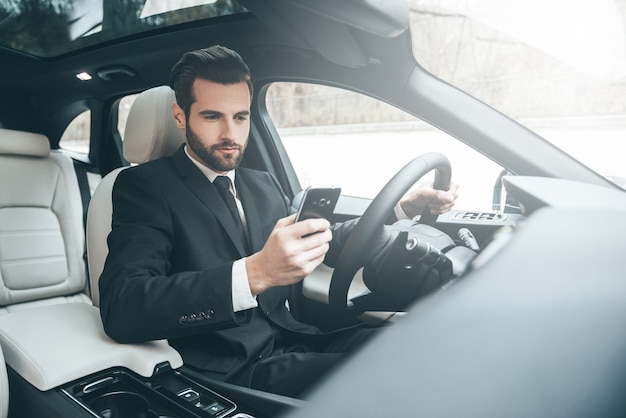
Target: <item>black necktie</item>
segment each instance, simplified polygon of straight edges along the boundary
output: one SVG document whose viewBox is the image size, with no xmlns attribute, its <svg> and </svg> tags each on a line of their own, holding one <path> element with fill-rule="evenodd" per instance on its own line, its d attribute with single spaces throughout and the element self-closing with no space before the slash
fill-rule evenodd
<svg viewBox="0 0 626 418">
<path fill-rule="evenodd" d="M 220 195 L 228 208 L 230 213 L 233 218 L 238 233 L 245 247 L 247 248 L 247 241 L 240 215 L 236 203 L 234 195 L 230 192 L 231 180 L 226 176 L 217 176 L 213 183 L 216 187 Z"/>
</svg>

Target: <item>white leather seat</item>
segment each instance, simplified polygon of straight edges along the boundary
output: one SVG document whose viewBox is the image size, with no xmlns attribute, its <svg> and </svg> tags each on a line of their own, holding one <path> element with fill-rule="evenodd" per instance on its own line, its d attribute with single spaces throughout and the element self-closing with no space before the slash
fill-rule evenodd
<svg viewBox="0 0 626 418">
<path fill-rule="evenodd" d="M 3 317 L 2 338 L 12 368 L 42 391 L 103 367 L 124 365 L 137 372 L 137 367 L 151 365 L 143 375 L 149 375 L 153 369 L 150 352 L 161 362 L 164 358 L 174 367 L 180 367 L 183 359 L 164 342 L 148 343 L 141 347 L 119 346 L 104 336 L 100 325 L 75 331 L 74 323 L 67 318 L 78 318 L 77 323 L 100 321 L 87 304 L 99 305 L 98 282 L 108 250 L 106 240 L 111 228 L 112 201 L 111 193 L 118 169 L 106 176 L 96 189 L 90 203 L 87 226 L 89 265 L 92 287 L 92 299 L 85 293 L 86 275 L 83 254 L 85 246 L 80 192 L 72 161 L 60 152 L 50 150 L 48 139 L 44 135 L 0 129 L 0 314 L 8 314 Z M 143 92 L 135 101 L 128 118 L 124 146 L 124 156 L 131 163 L 138 164 L 174 152 L 184 141 L 184 135 L 175 125 L 170 112 L 175 96 L 169 87 L 160 87 Z M 0 347 L 0 418 L 8 416 L 9 388 L 4 355 Z M 74 367 L 54 367 L 62 357 L 73 350 L 84 354 L 84 347 L 90 347 L 86 356 Z M 50 324 L 42 326 L 51 333 L 50 346 L 40 344 L 47 339 L 36 327 L 23 328 L 24 318 L 30 318 L 39 327 L 44 322 L 37 315 L 44 315 Z M 27 310 L 42 305 L 57 305 L 66 302 L 87 302 L 79 305 L 51 306 Z M 129 350 L 135 350 L 143 361 L 129 356 Z M 111 355 L 102 355 L 101 349 L 113 343 L 107 350 Z M 95 361 L 91 358 L 95 351 L 100 353 Z M 64 313 L 66 318 L 62 322 L 56 319 Z"/>
<path fill-rule="evenodd" d="M 82 215 L 82 205 L 78 183 L 71 159 L 58 151 L 50 150 L 48 139 L 43 135 L 0 128 L 0 314 L 38 306 L 69 302 L 91 302 L 86 292 L 86 271 L 83 256 L 85 245 Z"/>
<path fill-rule="evenodd" d="M 129 113 L 124 137 L 123 150 L 124 158 L 132 164 L 140 164 L 164 156 L 173 154 L 185 141 L 184 133 L 176 126 L 172 116 L 172 105 L 175 101 L 174 93 L 169 86 L 160 86 L 142 92 L 135 100 Z M 112 189 L 116 178 L 120 171 L 127 167 L 123 167 L 115 170 L 105 176 L 99 184 L 92 196 L 87 218 L 87 248 L 91 286 L 91 298 L 94 305 L 99 307 L 99 296 L 98 281 L 103 269 L 108 252 L 107 237 L 111 230 L 112 202 Z"/>
</svg>

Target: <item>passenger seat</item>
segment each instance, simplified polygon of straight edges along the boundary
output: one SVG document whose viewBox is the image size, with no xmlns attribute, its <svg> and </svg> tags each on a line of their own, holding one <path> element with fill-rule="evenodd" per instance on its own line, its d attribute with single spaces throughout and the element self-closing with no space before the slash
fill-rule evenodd
<svg viewBox="0 0 626 418">
<path fill-rule="evenodd" d="M 51 151 L 48 139 L 44 135 L 0 128 L 0 314 L 41 305 L 72 302 L 91 303 L 86 287 L 86 271 L 83 256 L 85 245 L 80 192 L 72 161 L 59 151 Z"/>
</svg>

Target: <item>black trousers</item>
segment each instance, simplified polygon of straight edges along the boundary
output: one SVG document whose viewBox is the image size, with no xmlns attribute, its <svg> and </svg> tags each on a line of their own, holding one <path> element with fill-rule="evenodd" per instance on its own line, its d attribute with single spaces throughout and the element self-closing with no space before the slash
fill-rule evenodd
<svg viewBox="0 0 626 418">
<path fill-rule="evenodd" d="M 307 392 L 312 389 L 319 380 L 336 367 L 351 353 L 353 353 L 366 344 L 367 340 L 375 333 L 377 329 L 364 327 L 355 327 L 323 335 L 307 336 L 288 334 L 276 332 L 274 347 L 270 355 L 257 359 L 245 373 L 232 382 L 236 384 L 260 390 L 297 398 L 305 398 Z"/>
<path fill-rule="evenodd" d="M 251 315 L 249 323 L 234 330 L 242 334 L 235 338 L 231 335 L 223 342 L 230 345 L 230 354 L 242 360 L 233 368 L 223 372 L 213 370 L 201 361 L 203 348 L 207 344 L 216 345 L 218 336 L 213 335 L 210 341 L 202 338 L 202 336 L 190 337 L 173 345 L 181 354 L 187 368 L 203 376 L 233 384 L 295 398 L 303 398 L 316 382 L 339 364 L 349 355 L 365 345 L 367 341 L 379 329 L 360 325 L 326 333 L 314 334 L 304 334 L 278 327 L 270 321 L 256 309 L 249 311 Z M 241 338 L 245 339 L 245 344 L 241 342 Z"/>
</svg>

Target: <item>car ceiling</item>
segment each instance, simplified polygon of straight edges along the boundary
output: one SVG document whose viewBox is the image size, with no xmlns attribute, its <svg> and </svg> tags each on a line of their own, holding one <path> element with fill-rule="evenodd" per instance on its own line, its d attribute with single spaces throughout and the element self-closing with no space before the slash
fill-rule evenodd
<svg viewBox="0 0 626 418">
<path fill-rule="evenodd" d="M 371 14 L 354 14 L 361 17 L 349 24 L 352 9 L 349 1 L 338 5 L 331 1 L 318 2 L 313 9 L 309 1 L 286 2 L 282 0 L 254 1 L 240 0 L 241 4 L 254 12 L 210 19 L 209 24 L 205 21 L 187 24 L 173 30 L 162 30 L 155 33 L 136 35 L 122 41 L 89 48 L 57 58 L 41 59 L 0 47 L 0 88 L 3 98 L 0 108 L 0 120 L 5 127 L 48 133 L 56 119 L 71 119 L 74 115 L 58 114 L 72 103 L 86 103 L 93 100 L 104 102 L 157 85 L 167 84 L 170 67 L 187 51 L 215 44 L 225 45 L 239 51 L 251 68 L 255 79 L 280 76 L 282 70 L 286 76 L 300 75 L 306 78 L 332 80 L 334 76 L 339 82 L 358 85 L 358 74 L 341 68 L 362 68 L 363 72 L 380 71 L 386 54 L 398 50 L 387 46 L 409 26 L 397 5 L 404 2 L 390 2 L 385 14 L 372 7 L 365 7 Z M 87 82 L 81 82 L 74 76 L 84 70 L 94 75 L 99 71 L 114 69 L 109 81 L 97 77 Z M 336 35 L 330 43 L 315 34 L 320 25 Z M 80 110 L 75 107 L 65 111 L 77 114 Z M 403 48 L 410 48 L 410 41 L 403 40 Z M 380 94 L 389 94 L 388 90 L 380 86 Z M 365 36 L 369 42 L 358 41 Z M 127 69 L 135 76 L 127 75 Z"/>
</svg>

